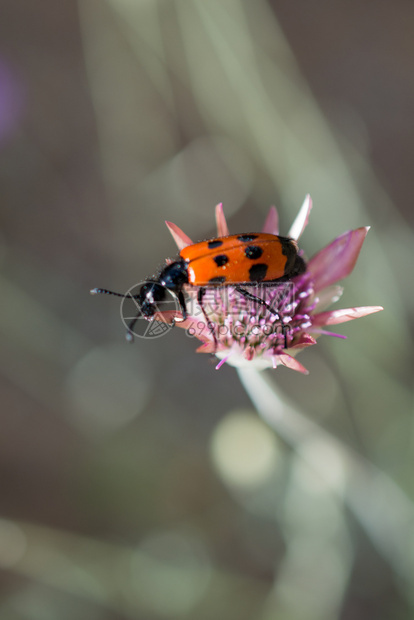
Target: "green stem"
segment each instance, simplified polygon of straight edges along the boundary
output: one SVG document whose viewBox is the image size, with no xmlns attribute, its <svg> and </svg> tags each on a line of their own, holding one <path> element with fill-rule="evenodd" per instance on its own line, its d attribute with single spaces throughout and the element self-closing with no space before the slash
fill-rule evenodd
<svg viewBox="0 0 414 620">
<path fill-rule="evenodd" d="M 262 419 L 271 427 L 296 451 L 330 488 L 332 492 L 343 498 L 377 549 L 398 574 L 412 586 L 414 581 L 414 558 L 411 543 L 414 518 L 414 504 L 388 475 L 364 459 L 309 419 L 291 404 L 277 394 L 274 385 L 264 374 L 253 369 L 240 368 L 238 372 L 241 381 Z"/>
</svg>

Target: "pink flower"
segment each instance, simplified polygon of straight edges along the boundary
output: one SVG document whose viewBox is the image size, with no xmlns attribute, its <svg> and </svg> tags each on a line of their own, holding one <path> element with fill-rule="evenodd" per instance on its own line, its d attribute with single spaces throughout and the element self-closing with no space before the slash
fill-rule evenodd
<svg viewBox="0 0 414 620">
<path fill-rule="evenodd" d="M 203 307 L 210 325 L 206 320 L 197 300 L 197 287 L 186 287 L 189 315 L 186 320 L 176 324 L 203 342 L 197 352 L 214 353 L 220 360 L 217 368 L 226 362 L 234 366 L 239 366 L 253 363 L 260 368 L 282 365 L 306 374 L 307 370 L 295 357 L 302 349 L 316 344 L 316 339 L 322 334 L 344 337 L 326 330 L 325 327 L 353 320 L 382 310 L 381 306 L 369 306 L 326 311 L 327 307 L 339 299 L 343 289 L 334 283 L 350 275 L 354 267 L 369 227 L 362 227 L 341 235 L 307 262 L 306 272 L 286 282 L 249 287 L 249 291 L 262 298 L 273 309 L 246 299 L 232 286 L 209 288 L 203 300 Z M 307 225 L 313 202 L 308 194 L 288 234 L 291 238 L 298 240 Z M 271 207 L 262 232 L 278 235 L 278 215 L 275 207 Z M 193 242 L 175 225 L 167 221 L 168 227 L 180 250 Z M 224 236 L 229 234 L 221 203 L 216 208 L 216 219 L 218 236 Z"/>
</svg>

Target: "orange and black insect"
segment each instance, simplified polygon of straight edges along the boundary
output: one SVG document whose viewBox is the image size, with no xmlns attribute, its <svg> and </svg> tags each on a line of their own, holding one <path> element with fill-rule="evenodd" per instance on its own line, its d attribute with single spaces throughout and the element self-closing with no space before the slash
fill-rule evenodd
<svg viewBox="0 0 414 620">
<path fill-rule="evenodd" d="M 169 291 L 177 296 L 182 313 L 182 320 L 187 319 L 187 311 L 183 289 L 186 285 L 198 288 L 197 298 L 217 346 L 214 328 L 206 315 L 203 305 L 203 298 L 208 287 L 232 286 L 242 295 L 269 309 L 272 313 L 276 313 L 264 300 L 245 289 L 260 283 L 269 284 L 288 280 L 304 272 L 307 268 L 303 259 L 299 254 L 296 242 L 292 239 L 266 233 L 246 233 L 215 238 L 187 246 L 180 251 L 178 259 L 165 266 L 153 281 L 148 281 L 143 284 L 138 294 L 132 297 L 138 301 L 140 311 L 136 318 L 128 325 L 130 334 L 137 319 L 141 316 L 149 319 L 159 312 L 159 305 L 164 302 Z M 95 289 L 94 293 L 103 293 L 124 296 L 104 289 Z"/>
<path fill-rule="evenodd" d="M 180 256 L 185 262 L 185 269 L 188 275 L 187 283 L 196 286 L 205 286 L 242 284 L 255 285 L 260 282 L 272 282 L 285 278 L 290 278 L 304 271 L 304 262 L 299 256 L 296 242 L 292 239 L 265 233 L 248 233 L 227 236 L 200 242 L 186 247 L 180 252 Z"/>
</svg>

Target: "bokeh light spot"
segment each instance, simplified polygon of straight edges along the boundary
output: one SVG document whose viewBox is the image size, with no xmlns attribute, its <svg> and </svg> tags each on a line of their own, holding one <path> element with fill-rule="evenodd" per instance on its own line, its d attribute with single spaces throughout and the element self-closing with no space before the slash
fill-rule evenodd
<svg viewBox="0 0 414 620">
<path fill-rule="evenodd" d="M 217 426 L 213 434 L 210 447 L 212 460 L 219 475 L 228 485 L 240 487 L 255 487 L 265 482 L 276 470 L 279 459 L 279 450 L 276 436 L 257 416 L 245 411 L 234 411 L 226 416 Z"/>
<path fill-rule="evenodd" d="M 114 346 L 108 346 L 94 349 L 79 361 L 68 376 L 67 385 L 70 402 L 73 423 L 85 434 L 99 434 L 113 431 L 125 425 L 140 413 L 147 404 L 152 384 L 152 380 L 149 367 L 141 357 L 137 348 L 123 344 Z"/>
</svg>

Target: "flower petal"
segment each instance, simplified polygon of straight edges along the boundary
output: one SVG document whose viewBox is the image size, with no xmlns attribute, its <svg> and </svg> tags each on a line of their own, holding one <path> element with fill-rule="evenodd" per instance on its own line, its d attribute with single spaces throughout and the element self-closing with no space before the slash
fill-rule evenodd
<svg viewBox="0 0 414 620">
<path fill-rule="evenodd" d="M 199 346 L 196 350 L 197 353 L 215 353 L 217 352 L 215 347 L 214 342 L 204 342 L 203 344 Z M 226 360 L 226 362 L 228 358 L 227 356 Z"/>
<path fill-rule="evenodd" d="M 347 336 L 326 330 L 324 330 L 321 328 L 314 328 L 316 329 L 312 329 L 308 330 L 313 332 L 312 333 L 319 335 L 324 335 L 341 339 L 346 340 Z"/>
<path fill-rule="evenodd" d="M 174 240 L 177 245 L 179 250 L 181 250 L 189 245 L 193 244 L 192 240 L 176 225 L 171 222 L 167 221 L 166 220 L 166 224 Z"/>
<path fill-rule="evenodd" d="M 298 241 L 308 223 L 309 219 L 310 212 L 312 208 L 312 202 L 311 195 L 307 194 L 301 208 L 292 225 L 287 236 Z"/>
<path fill-rule="evenodd" d="M 307 271 L 313 280 L 315 291 L 322 289 L 348 276 L 352 271 L 356 262 L 364 240 L 370 227 L 362 227 L 355 230 L 346 232 L 310 259 L 307 267 Z"/>
<path fill-rule="evenodd" d="M 224 213 L 222 203 L 218 203 L 220 204 L 216 205 L 215 212 L 216 221 L 217 229 L 217 236 L 220 237 L 229 235 L 229 231 Z"/>
<path fill-rule="evenodd" d="M 153 320 L 171 325 L 175 319 L 179 319 L 175 325 L 179 325 L 182 323 L 181 319 L 183 314 L 177 310 L 169 310 L 167 311 L 160 311 L 155 313 L 152 318 L 147 320 L 151 321 Z"/>
<path fill-rule="evenodd" d="M 309 334 L 305 332 L 301 334 L 295 339 L 294 344 L 289 346 L 289 350 L 292 349 L 296 349 L 300 350 L 306 347 L 314 345 L 317 341 Z"/>
<path fill-rule="evenodd" d="M 363 317 L 376 312 L 383 310 L 383 308 L 379 306 L 370 306 L 366 307 L 359 307 L 336 310 L 319 313 L 312 316 L 312 326 L 332 325 L 347 322 L 354 319 Z"/>
<path fill-rule="evenodd" d="M 295 370 L 302 373 L 303 374 L 309 374 L 309 371 L 299 362 L 293 357 L 287 354 L 280 354 L 282 355 L 278 355 L 278 361 L 285 366 L 293 370 Z"/>
<path fill-rule="evenodd" d="M 243 355 L 246 360 L 251 361 L 255 358 L 255 351 L 253 347 L 249 346 L 245 348 Z"/>
<path fill-rule="evenodd" d="M 262 230 L 263 233 L 267 233 L 275 235 L 279 235 L 278 214 L 277 210 L 275 206 L 271 206 L 263 227 Z"/>
<path fill-rule="evenodd" d="M 323 310 L 339 300 L 343 293 L 344 288 L 338 285 L 334 285 L 324 289 L 317 294 L 317 299 L 315 307 L 313 311 L 314 312 Z"/>
<path fill-rule="evenodd" d="M 230 355 L 227 356 L 221 359 L 215 367 L 216 370 L 219 370 L 223 364 L 224 365 L 226 363 L 230 356 Z"/>
</svg>

